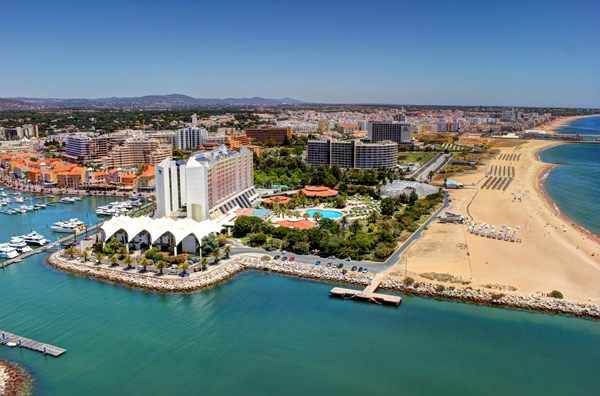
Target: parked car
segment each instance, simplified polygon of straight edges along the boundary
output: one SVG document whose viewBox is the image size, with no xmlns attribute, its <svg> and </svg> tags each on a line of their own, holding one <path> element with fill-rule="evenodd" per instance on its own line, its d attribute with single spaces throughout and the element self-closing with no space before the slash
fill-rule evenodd
<svg viewBox="0 0 600 396">
<path fill-rule="evenodd" d="M 321 263 L 321 261 L 318 261 L 314 264 L 316 265 L 320 265 Z"/>
<path fill-rule="evenodd" d="M 358 270 L 358 272 L 363 272 L 363 267 L 359 267 Z"/>
<path fill-rule="evenodd" d="M 332 255 L 333 256 L 329 256 L 328 259 L 336 259 L 336 257 Z"/>
<path fill-rule="evenodd" d="M 327 267 L 331 267 L 332 263 L 330 262 L 329 261 L 326 265 Z"/>
<path fill-rule="evenodd" d="M 280 255 L 277 255 L 273 257 L 275 258 L 273 259 L 278 260 L 280 257 Z"/>
<path fill-rule="evenodd" d="M 282 261 L 286 261 L 287 259 L 286 255 L 285 257 L 284 255 L 281 259 Z"/>
<path fill-rule="evenodd" d="M 341 263 L 336 267 L 339 269 L 343 268 L 343 264 Z"/>
<path fill-rule="evenodd" d="M 365 273 L 369 272 L 368 271 L 368 268 L 365 267 L 362 272 Z"/>
<path fill-rule="evenodd" d="M 282 254 L 287 254 L 287 251 L 286 250 L 282 250 Z"/>
<path fill-rule="evenodd" d="M 357 270 L 357 266 L 353 266 L 351 270 L 352 271 L 356 271 Z"/>
<path fill-rule="evenodd" d="M 294 261 L 295 259 L 295 257 L 293 256 L 289 258 L 289 261 Z"/>
</svg>

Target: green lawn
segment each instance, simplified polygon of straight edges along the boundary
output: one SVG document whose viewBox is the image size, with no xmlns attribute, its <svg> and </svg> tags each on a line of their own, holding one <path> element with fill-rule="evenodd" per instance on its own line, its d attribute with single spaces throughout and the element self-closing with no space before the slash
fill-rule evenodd
<svg viewBox="0 0 600 396">
<path fill-rule="evenodd" d="M 407 152 L 403 153 L 399 153 L 398 158 L 399 162 L 419 162 L 420 164 L 424 164 L 427 162 L 437 154 L 436 152 Z"/>
</svg>

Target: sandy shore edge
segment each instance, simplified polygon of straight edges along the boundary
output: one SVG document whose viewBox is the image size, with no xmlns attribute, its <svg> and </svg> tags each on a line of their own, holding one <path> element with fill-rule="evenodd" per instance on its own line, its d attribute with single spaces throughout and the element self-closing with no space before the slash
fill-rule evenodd
<svg viewBox="0 0 600 396">
<path fill-rule="evenodd" d="M 540 154 L 545 150 L 556 147 L 563 144 L 577 144 L 575 143 L 566 143 L 560 142 L 555 144 L 544 147 L 536 151 L 535 156 L 536 160 L 541 163 L 547 165 L 547 166 L 541 169 L 538 178 L 538 183 L 537 190 L 552 211 L 554 211 L 556 215 L 582 233 L 586 235 L 586 237 L 600 244 L 600 236 L 599 236 L 588 230 L 576 221 L 568 216 L 560 209 L 558 204 L 553 200 L 551 198 L 546 188 L 546 180 L 551 171 L 561 164 L 548 163 L 543 161 Z"/>
<path fill-rule="evenodd" d="M 47 257 L 47 263 L 55 268 L 76 274 L 160 293 L 189 292 L 210 288 L 222 283 L 240 273 L 249 270 L 262 271 L 316 281 L 365 287 L 371 282 L 373 276 L 348 272 L 344 274 L 340 271 L 329 268 L 269 260 L 265 261 L 255 257 L 243 256 L 236 258 L 201 277 L 192 279 L 164 279 L 103 268 L 99 271 L 84 265 L 71 262 L 60 257 L 60 252 L 56 252 Z M 491 293 L 486 291 L 457 288 L 440 290 L 433 284 L 421 282 L 417 284 L 407 285 L 401 280 L 389 278 L 381 282 L 380 289 L 415 295 L 510 308 L 576 316 L 584 318 L 600 319 L 600 307 L 591 304 L 575 303 L 559 299 L 528 296 L 505 295 L 501 293 Z"/>
</svg>

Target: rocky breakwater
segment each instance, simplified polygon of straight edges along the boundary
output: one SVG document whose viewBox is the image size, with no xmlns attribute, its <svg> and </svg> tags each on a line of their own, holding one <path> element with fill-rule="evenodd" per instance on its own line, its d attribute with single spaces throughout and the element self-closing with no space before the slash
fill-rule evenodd
<svg viewBox="0 0 600 396">
<path fill-rule="evenodd" d="M 600 319 L 600 306 L 589 304 L 575 303 L 560 299 L 552 298 L 546 298 L 531 296 L 524 296 L 497 294 L 481 290 L 477 290 L 457 288 L 440 290 L 437 285 L 426 283 L 413 284 L 409 285 L 398 279 L 390 278 L 380 284 L 380 287 L 392 291 L 429 297 L 442 298 L 489 305 L 501 306 L 511 308 L 562 314 L 595 319 Z"/>
<path fill-rule="evenodd" d="M 61 256 L 60 250 L 50 255 L 47 259 L 48 264 L 61 270 L 140 288 L 160 292 L 187 292 L 207 288 L 223 282 L 241 272 L 248 270 L 267 271 L 284 275 L 307 279 L 366 286 L 371 281 L 371 277 L 363 274 L 353 273 L 345 273 L 336 269 L 306 265 L 289 262 L 282 262 L 270 260 L 264 261 L 258 258 L 245 256 L 232 260 L 206 272 L 200 273 L 194 273 L 189 277 L 178 279 L 172 279 L 162 278 L 152 273 L 141 274 L 136 272 L 126 272 L 103 267 L 98 268 L 69 260 Z"/>
<path fill-rule="evenodd" d="M 16 363 L 4 360 L 0 360 L 0 396 L 19 396 L 30 395 L 33 390 L 33 383 L 28 372 Z"/>
</svg>

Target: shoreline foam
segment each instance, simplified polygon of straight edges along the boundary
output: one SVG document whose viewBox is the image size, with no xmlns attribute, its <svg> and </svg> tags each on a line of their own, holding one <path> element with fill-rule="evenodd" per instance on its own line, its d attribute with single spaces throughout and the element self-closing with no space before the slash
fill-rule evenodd
<svg viewBox="0 0 600 396">
<path fill-rule="evenodd" d="M 293 263 L 283 263 L 271 260 L 263 261 L 258 258 L 247 256 L 238 257 L 199 278 L 168 279 L 152 277 L 135 273 L 127 273 L 106 268 L 99 270 L 60 258 L 60 251 L 51 254 L 46 260 L 49 265 L 60 270 L 145 290 L 162 293 L 189 292 L 206 289 L 223 283 L 238 274 L 247 270 L 263 271 L 310 280 L 358 286 L 364 287 L 371 282 L 372 276 L 347 272 L 346 274 L 333 269 Z M 434 284 L 420 282 L 418 286 L 405 284 L 402 280 L 388 278 L 381 283 L 380 288 L 386 290 L 425 297 L 430 297 L 509 308 L 574 316 L 600 320 L 600 307 L 590 304 L 574 303 L 560 299 L 497 294 L 484 291 L 457 288 L 453 289 L 438 290 Z"/>
</svg>

